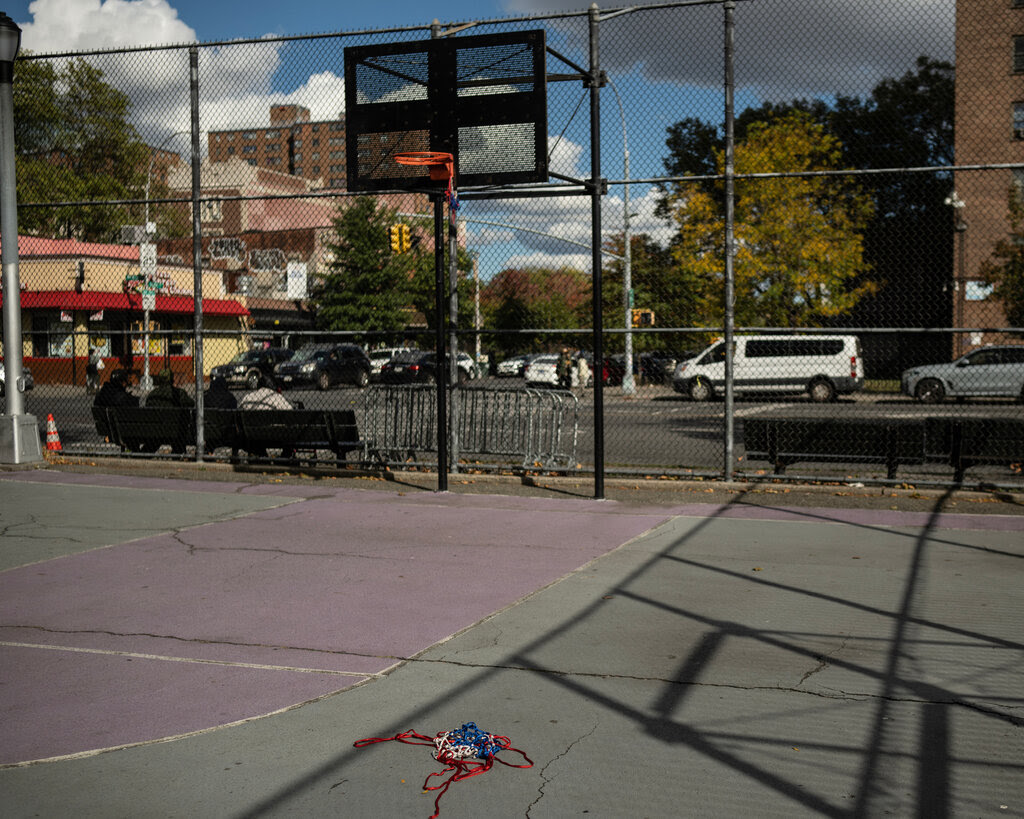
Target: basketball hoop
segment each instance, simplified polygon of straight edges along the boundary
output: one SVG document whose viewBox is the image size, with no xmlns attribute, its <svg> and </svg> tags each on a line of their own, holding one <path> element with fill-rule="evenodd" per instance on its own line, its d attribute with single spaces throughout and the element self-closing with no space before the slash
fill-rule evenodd
<svg viewBox="0 0 1024 819">
<path fill-rule="evenodd" d="M 454 158 L 452 153 L 428 151 L 394 153 L 394 158 L 399 164 L 415 166 L 428 166 L 431 181 L 448 181 L 454 178 Z"/>
<path fill-rule="evenodd" d="M 446 152 L 422 151 L 395 153 L 394 160 L 403 165 L 428 167 L 430 179 L 434 181 L 447 181 L 446 197 L 452 210 L 458 209 L 458 201 L 455 186 L 454 155 Z"/>
</svg>

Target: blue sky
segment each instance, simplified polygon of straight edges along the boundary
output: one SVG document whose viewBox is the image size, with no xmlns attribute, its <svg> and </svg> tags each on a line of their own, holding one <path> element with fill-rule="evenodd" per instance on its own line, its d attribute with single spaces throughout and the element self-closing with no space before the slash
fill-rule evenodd
<svg viewBox="0 0 1024 819">
<path fill-rule="evenodd" d="M 952 60 L 953 0 L 739 0 L 736 11 L 737 110 L 762 102 L 868 93 L 881 79 L 903 75 L 920 55 Z M 587 0 L 440 0 L 430 4 L 400 0 L 383 3 L 340 2 L 335 0 L 18 0 L 1 9 L 23 27 L 23 47 L 41 53 L 120 48 L 159 43 L 203 42 L 427 25 L 435 18 L 444 23 L 506 18 L 586 8 Z M 602 26 L 601 59 L 622 100 L 622 117 L 612 88 L 602 93 L 603 176 L 621 179 L 623 164 L 623 118 L 628 132 L 632 179 L 662 175 L 666 127 L 688 115 L 719 123 L 722 115 L 721 8 L 709 6 L 619 14 Z M 334 118 L 343 104 L 341 59 L 336 45 L 265 43 L 205 50 L 201 71 L 218 82 L 201 83 L 204 130 L 268 126 L 270 104 L 295 103 L 310 107 L 315 118 Z M 188 126 L 187 83 L 182 96 L 181 51 L 101 59 L 106 78 L 132 97 L 135 124 L 145 141 L 157 145 Z M 575 82 L 549 85 L 549 136 L 566 133 L 551 161 L 558 170 L 580 178 L 588 174 L 586 106 L 572 118 L 574 107 L 584 89 Z M 471 238 L 495 251 L 492 268 L 508 263 L 568 264 L 589 270 L 589 255 L 581 249 L 522 233 L 516 236 L 470 225 Z M 499 215 L 493 207 L 478 206 L 480 214 L 588 242 L 589 212 L 577 199 L 507 202 Z M 634 229 L 665 238 L 665 225 L 654 216 L 656 194 L 650 186 L 634 184 L 630 195 Z M 579 23 L 544 21 L 548 39 L 581 64 L 586 62 L 586 36 Z M 606 230 L 621 230 L 623 208 L 622 186 L 613 186 L 605 200 Z M 577 27 L 564 45 L 558 40 L 567 25 Z M 568 70 L 549 57 L 548 72 Z"/>
</svg>

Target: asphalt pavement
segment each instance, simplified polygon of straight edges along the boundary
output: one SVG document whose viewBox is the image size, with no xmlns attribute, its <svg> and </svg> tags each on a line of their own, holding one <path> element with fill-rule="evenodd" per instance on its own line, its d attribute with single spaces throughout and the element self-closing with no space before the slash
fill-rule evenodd
<svg viewBox="0 0 1024 819">
<path fill-rule="evenodd" d="M 443 771 L 428 747 L 389 741 L 356 748 L 355 742 L 413 731 L 430 737 L 471 722 L 523 752 L 499 751 L 493 770 L 452 784 L 438 802 L 443 817 L 883 816 L 1024 816 L 1024 643 L 1021 639 L 1024 507 L 1019 496 L 831 486 L 819 488 L 627 481 L 609 483 L 607 500 L 593 500 L 585 480 L 452 477 L 447 494 L 430 490 L 436 475 L 299 475 L 174 464 L 153 465 L 57 461 L 45 468 L 0 472 L 0 789 L 5 817 L 103 817 L 432 816 L 439 793 L 422 789 L 429 774 Z"/>
</svg>

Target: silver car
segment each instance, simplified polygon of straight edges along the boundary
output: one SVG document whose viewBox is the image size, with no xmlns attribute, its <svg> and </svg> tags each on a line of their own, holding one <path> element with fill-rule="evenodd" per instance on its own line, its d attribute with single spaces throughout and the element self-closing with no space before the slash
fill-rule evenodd
<svg viewBox="0 0 1024 819">
<path fill-rule="evenodd" d="M 901 389 L 903 393 L 925 403 L 939 403 L 947 396 L 959 399 L 971 397 L 1013 397 L 1024 400 L 1024 345 L 981 347 L 950 363 L 915 367 L 904 372 L 901 378 Z"/>
</svg>

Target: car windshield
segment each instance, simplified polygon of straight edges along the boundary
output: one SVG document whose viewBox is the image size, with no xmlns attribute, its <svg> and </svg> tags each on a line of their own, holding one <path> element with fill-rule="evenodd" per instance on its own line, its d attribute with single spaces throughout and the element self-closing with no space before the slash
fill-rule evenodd
<svg viewBox="0 0 1024 819">
<path fill-rule="evenodd" d="M 418 360 L 422 354 L 418 352 L 409 351 L 396 354 L 391 360 L 398 364 L 407 364 Z"/>
<path fill-rule="evenodd" d="M 293 361 L 306 361 L 323 357 L 327 354 L 328 348 L 322 347 L 305 347 L 298 350 L 291 359 Z"/>
<path fill-rule="evenodd" d="M 256 361 L 258 360 L 259 355 L 257 351 L 247 351 L 245 352 L 239 353 L 229 362 L 232 364 L 244 364 Z"/>
</svg>

